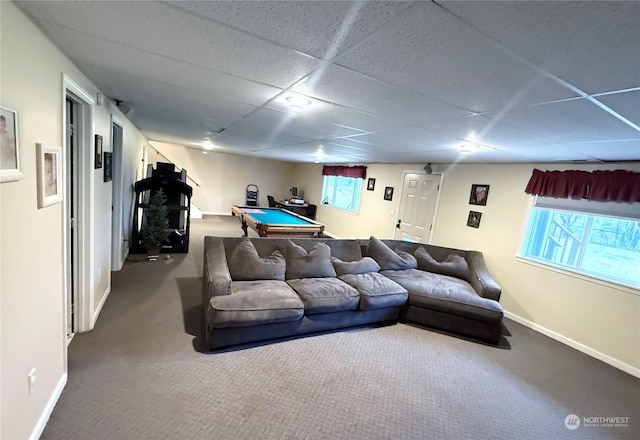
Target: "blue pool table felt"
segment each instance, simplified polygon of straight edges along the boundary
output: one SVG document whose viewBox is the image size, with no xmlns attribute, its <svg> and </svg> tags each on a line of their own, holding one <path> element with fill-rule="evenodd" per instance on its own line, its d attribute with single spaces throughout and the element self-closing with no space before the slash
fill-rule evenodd
<svg viewBox="0 0 640 440">
<path fill-rule="evenodd" d="M 311 224 L 310 222 L 276 208 L 272 209 L 260 208 L 241 208 L 242 212 L 252 217 L 263 224 L 274 225 L 306 225 Z"/>
</svg>

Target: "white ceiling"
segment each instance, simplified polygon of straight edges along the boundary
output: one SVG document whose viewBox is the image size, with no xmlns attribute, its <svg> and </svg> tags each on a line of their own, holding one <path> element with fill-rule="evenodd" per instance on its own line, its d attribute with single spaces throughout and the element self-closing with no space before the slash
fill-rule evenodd
<svg viewBox="0 0 640 440">
<path fill-rule="evenodd" d="M 16 2 L 110 99 L 119 100 L 135 111 L 129 117 L 149 139 L 200 148 L 208 137 L 214 150 L 298 162 L 345 163 L 400 163 L 614 161 L 640 160 L 640 2 L 506 2 L 446 1 L 432 2 L 262 1 L 172 2 L 150 1 Z M 302 94 L 312 103 L 301 111 L 291 111 L 285 97 Z"/>
</svg>

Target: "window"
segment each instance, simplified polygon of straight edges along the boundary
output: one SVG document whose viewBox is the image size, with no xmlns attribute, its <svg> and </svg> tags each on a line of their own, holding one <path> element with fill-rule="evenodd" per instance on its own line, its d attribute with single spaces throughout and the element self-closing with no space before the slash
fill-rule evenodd
<svg viewBox="0 0 640 440">
<path fill-rule="evenodd" d="M 526 237 L 522 251 L 522 257 L 585 275 L 638 289 L 640 285 L 640 209 L 639 203 L 598 202 L 583 200 L 537 197 L 530 218 Z"/>
<path fill-rule="evenodd" d="M 359 208 L 363 183 L 363 179 L 357 178 L 346 177 L 325 175 L 323 180 L 322 199 L 322 203 L 341 209 L 355 213 L 359 213 Z"/>
</svg>

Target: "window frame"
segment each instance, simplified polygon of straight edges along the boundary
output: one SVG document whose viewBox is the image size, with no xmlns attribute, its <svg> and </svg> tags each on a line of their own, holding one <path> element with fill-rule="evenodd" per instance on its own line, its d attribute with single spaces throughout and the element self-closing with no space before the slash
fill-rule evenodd
<svg viewBox="0 0 640 440">
<path fill-rule="evenodd" d="M 539 196 L 533 196 L 523 225 L 521 238 L 516 256 L 516 260 L 520 262 L 567 275 L 576 278 L 614 288 L 638 295 L 640 295 L 640 285 L 633 285 L 633 284 L 594 273 L 560 264 L 545 259 L 532 256 L 526 254 L 527 248 L 529 241 L 529 233 L 532 228 L 531 224 L 534 219 L 534 211 L 536 208 L 545 210 L 548 212 L 565 212 L 571 214 L 616 218 L 640 221 L 640 216 L 628 216 L 623 214 L 630 212 L 628 207 L 609 215 L 605 214 L 604 211 L 596 212 L 592 210 L 579 210 L 575 208 L 582 202 L 588 201 L 568 200 L 566 204 L 574 208 L 572 209 L 563 209 L 559 207 L 562 202 L 557 203 L 557 206 L 551 207 L 542 203 L 539 207 L 537 204 Z M 581 247 L 580 252 L 584 252 L 586 245 Z M 617 202 L 596 202 L 613 204 Z M 635 207 L 639 204 L 634 203 Z"/>
<path fill-rule="evenodd" d="M 321 198 L 323 205 L 331 208 L 337 210 L 351 214 L 355 215 L 359 215 L 360 208 L 362 200 L 362 195 L 364 188 L 364 179 L 357 177 L 349 177 L 330 175 L 323 175 L 323 181 L 321 193 Z M 353 209 L 345 208 L 331 204 L 327 203 L 325 205 L 324 201 L 327 196 L 324 189 L 328 186 L 327 178 L 338 179 L 349 179 L 360 180 L 359 185 L 359 191 L 354 191 L 352 194 L 352 202 L 355 202 L 357 197 L 357 206 Z M 335 200 L 335 195 L 337 186 L 334 182 L 334 189 L 333 193 L 334 198 L 331 200 Z"/>
</svg>

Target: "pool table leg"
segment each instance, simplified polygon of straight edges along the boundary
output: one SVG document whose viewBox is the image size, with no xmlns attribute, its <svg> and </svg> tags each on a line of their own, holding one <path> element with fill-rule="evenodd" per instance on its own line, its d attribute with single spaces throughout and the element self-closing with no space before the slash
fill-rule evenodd
<svg viewBox="0 0 640 440">
<path fill-rule="evenodd" d="M 241 220 L 241 225 L 244 233 L 243 237 L 248 237 L 248 228 L 247 224 L 245 220 Z"/>
</svg>

